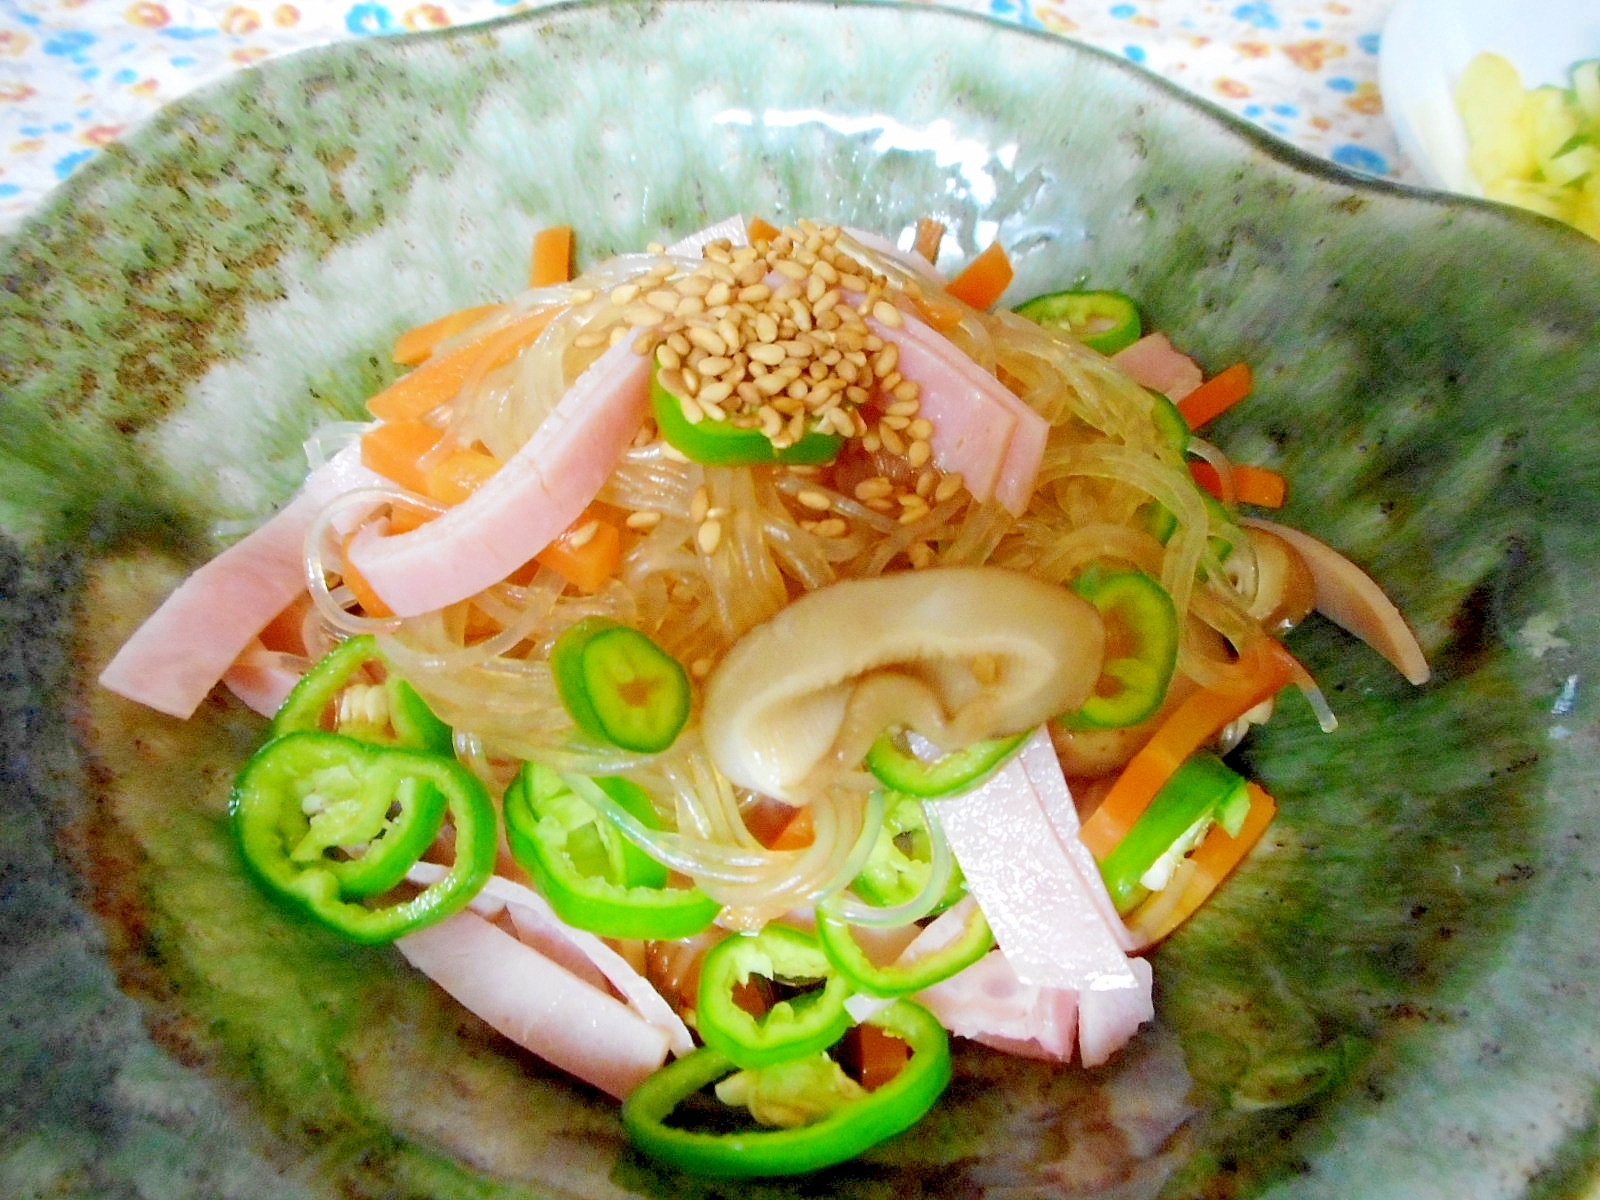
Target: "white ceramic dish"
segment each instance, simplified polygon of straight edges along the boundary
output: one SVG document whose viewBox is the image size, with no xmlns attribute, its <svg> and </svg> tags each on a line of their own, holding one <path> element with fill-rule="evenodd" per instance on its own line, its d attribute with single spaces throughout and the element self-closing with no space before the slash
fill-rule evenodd
<svg viewBox="0 0 1600 1200">
<path fill-rule="evenodd" d="M 1493 50 L 1513 62 L 1527 86 L 1565 83 L 1572 63 L 1600 55 L 1600 3 L 1595 0 L 1399 0 L 1385 25 L 1380 54 L 1380 88 L 1401 149 L 1431 186 L 1478 196 L 1482 190 L 1467 168 L 1467 139 L 1454 100 L 1454 90 L 1464 68 L 1480 51 Z"/>
</svg>

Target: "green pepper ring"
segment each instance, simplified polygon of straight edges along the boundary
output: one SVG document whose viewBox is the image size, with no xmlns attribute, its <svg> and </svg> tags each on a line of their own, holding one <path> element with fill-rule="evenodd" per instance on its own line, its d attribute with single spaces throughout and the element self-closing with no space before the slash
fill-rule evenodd
<svg viewBox="0 0 1600 1200">
<path fill-rule="evenodd" d="M 1105 660 L 1101 676 L 1119 685 L 1116 692 L 1104 695 L 1097 689 L 1077 711 L 1058 718 L 1067 728 L 1122 728 L 1135 725 L 1153 715 L 1163 702 L 1176 664 L 1179 636 L 1177 616 L 1168 592 L 1145 572 L 1134 570 L 1102 571 L 1092 568 L 1074 581 L 1071 589 L 1095 606 L 1104 618 L 1118 616 L 1137 642 L 1132 653 Z"/>
<path fill-rule="evenodd" d="M 948 1034 L 930 1012 L 909 1000 L 899 1000 L 866 1022 L 908 1043 L 912 1057 L 892 1080 L 814 1124 L 795 1128 L 719 1134 L 707 1134 L 664 1124 L 681 1100 L 737 1069 L 722 1053 L 706 1046 L 652 1074 L 629 1095 L 622 1108 L 622 1123 L 636 1147 L 666 1165 L 701 1176 L 740 1178 L 800 1174 L 850 1160 L 874 1145 L 912 1126 L 930 1110 L 952 1079 Z"/>
<path fill-rule="evenodd" d="M 694 424 L 686 418 L 680 400 L 659 382 L 659 369 L 652 365 L 650 392 L 652 412 L 663 439 L 693 462 L 709 465 L 745 466 L 775 463 L 794 465 L 827 465 L 838 456 L 844 440 L 840 435 L 810 430 L 790 446 L 778 450 L 760 429 L 739 428 L 728 421 L 704 420 Z"/>
<path fill-rule="evenodd" d="M 981 959 L 995 944 L 993 933 L 980 908 L 975 903 L 965 927 L 959 936 L 944 948 L 908 965 L 879 967 L 873 964 L 851 934 L 849 925 L 836 917 L 824 906 L 817 911 L 817 938 L 828 958 L 852 986 L 866 994 L 881 997 L 909 996 L 945 980 Z"/>
<path fill-rule="evenodd" d="M 272 736 L 319 729 L 324 709 L 347 683 L 366 665 L 375 661 L 385 666 L 390 722 L 396 734 L 392 740 L 358 739 L 445 755 L 453 755 L 453 731 L 435 715 L 411 685 L 393 671 L 371 633 L 350 637 L 325 654 L 291 689 L 272 720 Z"/>
<path fill-rule="evenodd" d="M 743 1068 L 755 1068 L 828 1048 L 850 1027 L 850 1015 L 843 1005 L 851 990 L 847 980 L 837 972 L 814 937 L 790 926 L 769 923 L 758 934 L 733 934 L 708 950 L 702 962 L 697 1003 L 697 1026 L 703 1041 Z M 735 1002 L 732 989 L 759 971 L 771 978 L 824 980 L 822 990 L 780 1004 L 758 1019 Z"/>
<path fill-rule="evenodd" d="M 380 747 L 337 734 L 301 730 L 271 740 L 250 758 L 235 779 L 228 806 L 235 835 L 245 865 L 264 890 L 326 926 L 364 944 L 379 944 L 444 919 L 464 907 L 493 873 L 497 846 L 495 811 L 481 782 L 452 759 L 408 750 Z M 304 866 L 291 860 L 289 840 L 308 820 L 295 802 L 291 811 L 284 802 L 293 799 L 284 782 L 311 769 L 353 765 L 363 767 L 397 783 L 405 778 L 419 778 L 443 792 L 455 831 L 455 860 L 445 877 L 406 901 L 376 909 L 354 902 L 335 872 L 316 864 Z"/>
</svg>

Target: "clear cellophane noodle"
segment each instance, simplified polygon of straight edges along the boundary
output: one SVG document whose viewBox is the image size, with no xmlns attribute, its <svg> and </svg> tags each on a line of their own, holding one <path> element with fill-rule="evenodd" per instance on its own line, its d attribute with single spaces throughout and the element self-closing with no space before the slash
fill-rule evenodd
<svg viewBox="0 0 1600 1200">
<path fill-rule="evenodd" d="M 1162 581 L 1180 615 L 1179 671 L 1205 686 L 1223 676 L 1240 650 L 1265 635 L 1246 611 L 1255 587 L 1254 558 L 1242 529 L 1220 520 L 1152 416 L 1152 396 L 1102 356 L 1010 313 L 967 310 L 947 336 L 1051 423 L 1034 497 L 1020 520 L 995 502 L 979 503 L 963 490 L 909 525 L 826 486 L 824 475 L 781 467 L 729 468 L 692 464 L 661 441 L 647 423 L 597 498 L 619 514 L 658 512 L 655 527 L 630 535 L 619 572 L 593 595 L 576 594 L 550 568 L 540 567 L 523 583 L 503 582 L 446 609 L 403 620 L 362 618 L 341 579 L 340 540 L 327 520 L 308 542 L 308 576 L 322 629 L 307 631 L 322 643 L 355 632 L 375 632 L 385 654 L 457 734 L 457 754 L 494 787 L 504 787 L 522 760 L 538 760 L 566 773 L 631 776 L 654 797 L 664 831 L 633 830 L 635 838 L 726 906 L 722 923 L 747 928 L 837 892 L 853 878 L 882 814 L 867 776 L 839 778 L 811 801 L 815 840 L 802 850 L 766 850 L 749 830 L 744 815 L 762 799 L 731 784 L 711 763 L 694 716 L 673 747 L 658 755 L 638 755 L 589 741 L 576 731 L 559 699 L 547 660 L 552 642 L 567 626 L 595 614 L 643 629 L 702 679 L 742 634 L 775 615 L 796 595 L 840 580 L 911 568 L 906 551 L 919 542 L 931 548 L 933 565 L 995 564 L 1066 584 L 1089 564 L 1108 561 L 1136 566 Z M 440 447 L 479 446 L 503 461 L 515 455 L 577 376 L 617 339 L 636 337 L 611 293 L 621 285 L 666 280 L 693 269 L 700 260 L 655 254 L 616 257 L 570 284 L 527 292 L 454 340 L 471 341 L 543 306 L 565 306 L 533 344 L 510 362 L 469 381 L 455 401 L 427 418 L 447 433 Z M 830 538 L 801 526 L 809 513 L 794 498 L 808 488 L 826 491 L 849 532 Z M 852 243 L 850 252 L 913 293 L 927 283 L 884 256 Z M 720 521 L 723 536 L 709 555 L 697 545 L 696 492 Z M 1176 521 L 1164 545 L 1135 518 L 1152 499 Z M 1196 450 L 1227 474 L 1227 460 L 1203 443 Z M 1215 546 L 1231 545 L 1225 568 Z"/>
</svg>

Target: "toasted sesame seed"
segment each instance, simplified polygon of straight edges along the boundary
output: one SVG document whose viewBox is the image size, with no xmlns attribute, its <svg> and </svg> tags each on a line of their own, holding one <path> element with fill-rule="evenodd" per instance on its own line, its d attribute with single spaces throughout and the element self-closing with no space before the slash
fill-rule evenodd
<svg viewBox="0 0 1600 1200">
<path fill-rule="evenodd" d="M 690 353 L 692 346 L 686 335 L 682 332 L 674 332 L 665 339 L 664 344 L 671 347 L 673 351 L 681 357 L 686 356 Z"/>
<path fill-rule="evenodd" d="M 618 325 L 611 327 L 607 336 L 608 346 L 615 346 L 621 343 L 628 335 L 631 329 L 626 325 Z"/>
<path fill-rule="evenodd" d="M 711 403 L 719 404 L 730 396 L 734 390 L 732 385 L 719 379 L 714 381 L 703 384 L 696 396 L 697 401 L 704 407 Z"/>
<path fill-rule="evenodd" d="M 905 431 L 911 422 L 908 417 L 890 414 L 881 417 L 881 423 L 886 426 L 897 431 Z"/>
<path fill-rule="evenodd" d="M 657 346 L 655 355 L 657 365 L 663 370 L 676 370 L 682 366 L 682 359 L 678 353 L 668 341 Z"/>
<path fill-rule="evenodd" d="M 708 419 L 715 421 L 724 421 L 728 419 L 726 411 L 717 400 L 707 399 L 703 393 L 695 399 L 705 413 Z"/>
<path fill-rule="evenodd" d="M 898 347 L 893 343 L 889 343 L 877 352 L 872 364 L 874 374 L 880 381 L 896 370 L 898 359 Z"/>
<path fill-rule="evenodd" d="M 784 425 L 784 420 L 781 414 L 771 405 L 762 404 L 758 410 L 763 435 L 772 440 L 781 435 Z"/>
<path fill-rule="evenodd" d="M 932 456 L 931 444 L 926 439 L 916 439 L 909 444 L 906 450 L 906 454 L 909 464 L 915 468 L 921 468 L 929 462 Z"/>
<path fill-rule="evenodd" d="M 613 288 L 608 297 L 611 304 L 620 308 L 629 304 L 639 296 L 641 289 L 638 283 L 627 283 Z"/>
<path fill-rule="evenodd" d="M 927 419 L 919 417 L 911 422 L 906 430 L 908 436 L 917 440 L 926 440 L 930 439 L 934 430 L 933 423 Z"/>
<path fill-rule="evenodd" d="M 778 336 L 778 324 L 775 318 L 769 313 L 764 312 L 757 315 L 754 321 L 754 327 L 757 339 L 762 343 L 772 343 L 776 341 Z"/>
<path fill-rule="evenodd" d="M 660 254 L 665 253 L 666 247 L 665 243 L 655 242 L 649 242 L 646 247 L 647 253 L 656 254 Z"/>
<path fill-rule="evenodd" d="M 841 268 L 840 272 L 839 285 L 844 290 L 859 293 L 865 291 L 868 283 L 867 279 L 859 273 Z"/>
<path fill-rule="evenodd" d="M 754 382 L 756 388 L 763 396 L 774 397 L 786 389 L 790 380 L 780 373 L 773 372 L 757 377 Z"/>
<path fill-rule="evenodd" d="M 961 473 L 950 473 L 942 477 L 934 491 L 935 502 L 942 503 L 954 497 L 964 487 L 964 481 Z"/>
<path fill-rule="evenodd" d="M 713 519 L 708 519 L 699 526 L 696 536 L 697 545 L 702 553 L 709 556 L 715 551 L 720 543 L 722 535 L 722 525 L 720 521 Z"/>
<path fill-rule="evenodd" d="M 714 665 L 712 658 L 704 657 L 695 658 L 690 666 L 690 674 L 697 679 L 702 679 L 709 675 Z"/>
<path fill-rule="evenodd" d="M 725 356 L 715 356 L 709 355 L 696 363 L 696 368 L 703 377 L 717 377 L 722 375 L 733 366 L 733 360 Z"/>
<path fill-rule="evenodd" d="M 896 401 L 885 408 L 886 415 L 910 417 L 915 415 L 920 405 L 919 401 L 914 399 L 906 401 Z"/>
<path fill-rule="evenodd" d="M 691 424 L 700 424 L 705 418 L 705 413 L 693 399 L 686 395 L 679 395 L 678 399 L 680 408 L 685 419 Z"/>
<path fill-rule="evenodd" d="M 793 442 L 798 442 L 805 434 L 806 430 L 805 426 L 806 416 L 805 412 L 798 412 L 790 420 L 785 431 L 787 437 Z"/>
<path fill-rule="evenodd" d="M 666 389 L 675 393 L 693 397 L 697 395 L 702 381 L 697 371 L 687 364 L 679 373 L 680 379 L 678 387 Z"/>
<path fill-rule="evenodd" d="M 696 488 L 691 498 L 689 514 L 691 520 L 697 524 L 703 522 L 706 518 L 710 508 L 709 492 L 703 484 Z"/>
<path fill-rule="evenodd" d="M 828 494 L 820 490 L 814 489 L 806 489 L 796 493 L 796 500 L 805 507 L 816 511 L 823 512 L 830 510 L 832 506 L 832 501 Z"/>
<path fill-rule="evenodd" d="M 629 514 L 625 521 L 625 525 L 631 529 L 645 531 L 655 528 L 663 518 L 663 514 L 655 510 L 639 510 Z"/>
<path fill-rule="evenodd" d="M 935 553 L 932 547 L 925 542 L 916 542 L 907 548 L 906 554 L 914 570 L 921 570 L 931 565 L 935 557 Z"/>
<path fill-rule="evenodd" d="M 863 502 L 867 507 L 879 512 L 887 513 L 895 510 L 896 506 L 894 502 L 890 499 L 885 497 L 879 497 Z"/>
<path fill-rule="evenodd" d="M 818 522 L 815 529 L 817 535 L 826 538 L 836 538 L 844 536 L 848 531 L 848 523 L 841 518 L 833 517 Z"/>
<path fill-rule="evenodd" d="M 786 278 L 798 282 L 805 279 L 810 273 L 807 268 L 798 262 L 788 258 L 779 258 L 772 265 L 774 270 L 781 274 Z"/>
<path fill-rule="evenodd" d="M 622 312 L 623 319 L 628 325 L 639 328 L 649 328 L 660 324 L 666 317 L 665 313 L 646 304 L 638 304 L 627 308 Z"/>
<path fill-rule="evenodd" d="M 572 532 L 565 540 L 567 547 L 573 549 L 578 549 L 588 544 L 599 532 L 601 523 L 597 518 L 582 525 Z"/>
<path fill-rule="evenodd" d="M 904 321 L 898 309 L 889 301 L 879 299 L 873 305 L 871 311 L 874 318 L 887 327 L 897 329 L 903 327 Z"/>
<path fill-rule="evenodd" d="M 855 486 L 854 493 L 857 499 L 864 502 L 874 498 L 886 497 L 892 494 L 894 489 L 891 481 L 884 476 L 877 476 L 862 481 Z"/>
<path fill-rule="evenodd" d="M 881 449 L 881 441 L 876 432 L 869 432 L 865 434 L 858 435 L 862 448 L 868 453 L 875 453 Z"/>
<path fill-rule="evenodd" d="M 770 299 L 773 289 L 763 281 L 741 288 L 737 298 L 741 303 L 758 304 Z"/>
<path fill-rule="evenodd" d="M 730 353 L 740 348 L 744 340 L 736 323 L 728 317 L 723 317 L 717 322 L 716 331 Z"/>
<path fill-rule="evenodd" d="M 897 431 L 880 422 L 877 431 L 883 448 L 893 454 L 902 455 L 906 453 L 906 444 Z"/>
<path fill-rule="evenodd" d="M 856 385 L 852 385 L 845 388 L 844 397 L 852 403 L 859 405 L 864 404 L 870 399 L 870 395 L 865 388 Z"/>
<path fill-rule="evenodd" d="M 704 326 L 692 325 L 686 330 L 686 335 L 690 342 L 702 349 L 710 356 L 725 357 L 729 354 L 729 347 L 717 332 Z"/>
<path fill-rule="evenodd" d="M 570 305 L 577 306 L 587 304 L 596 299 L 597 293 L 593 288 L 580 288 L 572 291 L 567 299 Z"/>
<path fill-rule="evenodd" d="M 583 349 L 604 345 L 608 340 L 608 333 L 604 331 L 587 330 L 574 337 L 574 346 Z"/>
<path fill-rule="evenodd" d="M 898 401 L 909 401 L 920 398 L 920 387 L 914 380 L 903 380 L 893 389 L 892 393 Z"/>
<path fill-rule="evenodd" d="M 745 379 L 735 385 L 735 392 L 746 405 L 753 406 L 759 406 L 762 400 L 762 395 L 753 382 Z"/>
<path fill-rule="evenodd" d="M 712 286 L 713 280 L 707 275 L 697 270 L 677 281 L 674 289 L 684 296 L 704 298 Z"/>
<path fill-rule="evenodd" d="M 920 472 L 915 484 L 915 493 L 925 498 L 931 496 L 938 481 L 937 473 L 931 469 Z"/>
<path fill-rule="evenodd" d="M 665 290 L 655 290 L 647 294 L 643 299 L 646 304 L 665 313 L 673 313 L 680 302 L 681 297 L 673 291 Z"/>
<path fill-rule="evenodd" d="M 775 367 L 782 363 L 788 355 L 782 344 L 759 342 L 746 348 L 746 352 L 753 361 L 759 362 L 770 367 Z"/>
<path fill-rule="evenodd" d="M 660 451 L 662 457 L 677 463 L 686 464 L 690 461 L 685 454 L 669 443 L 662 441 Z"/>
<path fill-rule="evenodd" d="M 683 296 L 678 302 L 673 312 L 674 317 L 687 318 L 697 315 L 705 310 L 705 305 L 702 298 L 694 296 Z"/>
</svg>

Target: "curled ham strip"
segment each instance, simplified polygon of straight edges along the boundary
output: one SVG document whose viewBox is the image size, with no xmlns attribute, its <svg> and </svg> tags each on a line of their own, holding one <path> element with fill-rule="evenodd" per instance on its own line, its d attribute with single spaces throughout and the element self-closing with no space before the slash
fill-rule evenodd
<svg viewBox="0 0 1600 1200">
<path fill-rule="evenodd" d="M 221 681 L 240 701 L 260 715 L 269 719 L 275 715 L 290 691 L 302 677 L 302 671 L 288 664 L 293 661 L 292 656 L 269 650 L 256 637 L 224 674 Z"/>
<path fill-rule="evenodd" d="M 630 338 L 610 348 L 580 375 L 526 444 L 467 499 L 411 532 L 386 537 L 373 524 L 363 528 L 352 541 L 347 556 L 380 598 L 399 616 L 412 616 L 441 608 L 479 593 L 534 557 L 581 514 L 596 496 L 640 426 L 647 410 L 650 359 L 633 352 Z"/>
<path fill-rule="evenodd" d="M 520 940 L 578 979 L 603 991 L 609 983 L 640 1018 L 663 1032 L 674 1055 L 686 1054 L 695 1047 L 693 1039 L 682 1020 L 656 989 L 601 938 L 563 923 L 540 894 L 520 883 L 498 875 L 492 876 L 471 904 L 475 912 L 490 920 L 507 910 Z M 444 877 L 448 869 L 436 863 L 419 862 L 408 871 L 407 880 L 426 887 Z"/>
<path fill-rule="evenodd" d="M 1162 393 L 1176 403 L 1203 383 L 1203 373 L 1195 361 L 1176 349 L 1164 333 L 1154 333 L 1145 336 L 1112 356 L 1110 361 L 1137 383 Z"/>
<path fill-rule="evenodd" d="M 382 486 L 385 481 L 360 465 L 358 448 L 352 445 L 309 474 L 297 495 L 263 525 L 201 566 L 182 583 L 117 652 L 98 678 L 102 685 L 131 700 L 176 717 L 188 718 L 256 637 L 305 588 L 304 539 L 324 507 L 334 499 L 359 488 Z"/>
<path fill-rule="evenodd" d="M 666 1061 L 669 1037 L 607 993 L 582 980 L 469 908 L 439 923 L 406 935 L 395 943 L 405 959 L 501 1034 L 556 1066 L 621 1099 Z"/>
<path fill-rule="evenodd" d="M 897 345 L 899 374 L 917 383 L 920 391 L 919 415 L 932 422 L 931 444 L 935 464 L 946 473 L 960 473 L 968 490 L 979 500 L 997 499 L 1016 517 L 1025 513 L 1043 457 L 1049 423 L 945 337 L 918 318 L 901 310 L 901 328 L 891 328 L 872 316 L 866 322 L 876 335 Z"/>
<path fill-rule="evenodd" d="M 1153 1015 L 1150 967 L 1127 953 L 1131 936 L 1119 920 L 1087 850 L 1068 848 L 1077 838 L 1076 814 L 1045 730 L 1036 730 L 1022 751 L 980 787 L 938 805 L 939 818 L 954 853 L 995 934 L 999 954 L 1016 981 L 1002 989 L 1015 1004 L 1017 994 L 1059 1006 L 1065 1002 L 1056 992 L 1071 993 L 1075 999 L 1080 1052 L 1086 1065 L 1098 1065 Z M 1014 1021 L 998 1021 L 984 1008 L 961 1007 L 980 1003 L 985 989 L 961 984 L 943 995 L 951 1029 L 960 1032 L 953 1020 L 993 1037 L 1046 1045 L 1039 1036 L 1016 1036 Z M 984 971 L 999 974 L 1001 965 L 989 962 Z M 960 974 L 939 987 L 957 984 Z"/>
</svg>

